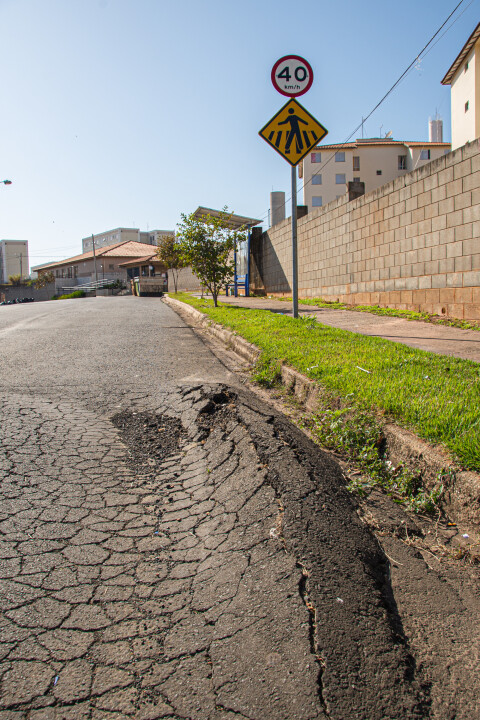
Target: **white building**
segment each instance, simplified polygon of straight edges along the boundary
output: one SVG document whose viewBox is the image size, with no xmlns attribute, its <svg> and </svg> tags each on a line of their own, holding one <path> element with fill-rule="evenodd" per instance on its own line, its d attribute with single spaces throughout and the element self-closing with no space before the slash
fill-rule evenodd
<svg viewBox="0 0 480 720">
<path fill-rule="evenodd" d="M 163 230 L 141 231 L 137 228 L 116 228 L 116 229 L 100 233 L 94 235 L 96 249 L 111 245 L 129 241 L 138 242 L 149 245 L 157 246 L 159 238 L 163 235 L 174 235 L 174 230 Z M 92 250 L 92 236 L 82 239 L 82 253 Z"/>
<path fill-rule="evenodd" d="M 454 150 L 480 137 L 480 22 L 463 47 L 443 79 L 442 84 L 451 86 L 451 113 L 452 135 L 452 149 Z"/>
<path fill-rule="evenodd" d="M 322 206 L 344 195 L 348 191 L 348 182 L 363 182 L 367 193 L 441 156 L 450 151 L 450 144 L 441 142 L 415 142 L 399 141 L 388 138 L 369 138 L 341 144 L 322 145 L 315 148 L 303 161 L 299 168 L 299 175 L 304 180 L 303 203 L 310 209 Z"/>
<path fill-rule="evenodd" d="M 10 240 L 0 240 L 0 283 L 7 283 L 9 276 L 20 275 L 23 280 L 29 277 L 28 241 Z"/>
</svg>

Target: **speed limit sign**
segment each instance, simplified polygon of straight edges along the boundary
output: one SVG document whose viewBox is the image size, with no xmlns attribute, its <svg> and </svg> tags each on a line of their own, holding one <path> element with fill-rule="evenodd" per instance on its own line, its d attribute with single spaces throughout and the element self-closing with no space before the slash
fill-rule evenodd
<svg viewBox="0 0 480 720">
<path fill-rule="evenodd" d="M 294 97 L 302 95 L 309 90 L 313 82 L 313 71 L 309 63 L 304 59 L 299 56 L 293 55 L 287 55 L 278 60 L 272 68 L 271 77 L 275 89 L 283 95 L 290 97 Z"/>
</svg>

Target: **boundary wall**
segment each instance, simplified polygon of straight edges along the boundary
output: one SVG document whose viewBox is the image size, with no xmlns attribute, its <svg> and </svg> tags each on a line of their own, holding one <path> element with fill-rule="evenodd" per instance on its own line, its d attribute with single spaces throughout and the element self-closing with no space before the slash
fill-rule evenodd
<svg viewBox="0 0 480 720">
<path fill-rule="evenodd" d="M 480 138 L 353 201 L 348 201 L 348 195 L 309 213 L 298 221 L 298 269 L 300 297 L 321 297 L 327 300 L 337 300 L 355 305 L 366 304 L 421 311 L 460 318 L 480 320 Z M 269 294 L 291 293 L 290 281 L 292 270 L 291 245 L 291 223 L 288 219 L 253 238 L 251 263 L 251 288 Z"/>
</svg>

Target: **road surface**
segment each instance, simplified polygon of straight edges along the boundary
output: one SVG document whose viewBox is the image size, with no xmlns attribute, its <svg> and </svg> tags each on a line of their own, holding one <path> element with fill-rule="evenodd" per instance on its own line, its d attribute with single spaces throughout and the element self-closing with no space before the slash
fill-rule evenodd
<svg viewBox="0 0 480 720">
<path fill-rule="evenodd" d="M 178 316 L 158 299 L 119 297 L 64 301 L 1 308 L 0 323 L 2 481 L 0 511 L 1 653 L 0 720 L 107 720 L 111 719 L 236 720 L 399 720 L 429 716 L 430 698 L 405 637 L 390 582 L 390 563 L 346 492 L 340 467 L 286 420 L 243 389 L 237 379 Z"/>
</svg>

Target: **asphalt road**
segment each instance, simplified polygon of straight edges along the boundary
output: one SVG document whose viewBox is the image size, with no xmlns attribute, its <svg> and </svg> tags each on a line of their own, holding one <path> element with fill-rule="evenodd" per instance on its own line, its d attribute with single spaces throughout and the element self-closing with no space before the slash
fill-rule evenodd
<svg viewBox="0 0 480 720">
<path fill-rule="evenodd" d="M 323 717 L 338 720 L 401 720 L 428 716 L 429 698 L 406 640 L 390 584 L 389 563 L 374 535 L 362 523 L 346 490 L 340 467 L 283 418 L 238 386 L 237 380 L 172 310 L 158 300 L 123 297 L 64 301 L 0 308 L 1 457 L 0 550 L 0 720 L 105 720 L 122 718 L 188 720 L 304 720 Z"/>
</svg>

